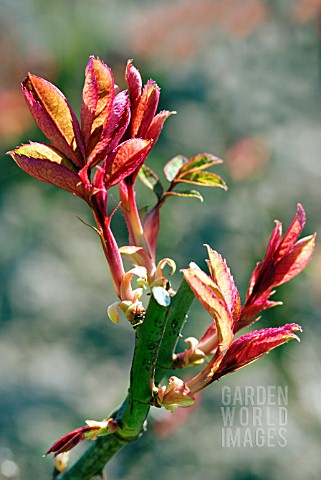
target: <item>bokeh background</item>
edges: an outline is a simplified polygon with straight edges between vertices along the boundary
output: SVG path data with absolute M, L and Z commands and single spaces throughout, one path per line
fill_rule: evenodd
M 123 74 L 127 59 L 133 57 L 145 80 L 153 77 L 162 88 L 161 108 L 178 111 L 178 115 L 169 119 L 148 163 L 160 174 L 165 163 L 178 153 L 190 156 L 206 150 L 224 158 L 224 165 L 215 169 L 227 180 L 229 191 L 202 191 L 204 204 L 194 199 L 169 201 L 162 214 L 159 257 L 172 256 L 180 269 L 193 260 L 204 266 L 205 242 L 225 255 L 244 298 L 250 272 L 261 257 L 276 217 L 288 226 L 300 201 L 304 205 L 308 220 L 304 233 L 320 232 L 321 178 L 321 0 L 82 0 L 2 0 L 0 6 L 0 138 L 1 144 L 0 205 L 0 480 L 50 479 L 53 459 L 40 457 L 59 436 L 82 424 L 85 418 L 103 419 L 122 399 L 126 391 L 133 346 L 133 333 L 123 321 L 117 327 L 107 320 L 106 307 L 115 300 L 105 261 L 96 235 L 76 218 L 91 223 L 90 214 L 80 200 L 59 189 L 32 179 L 19 170 L 4 152 L 30 139 L 44 141 L 24 103 L 19 84 L 28 71 L 47 78 L 65 92 L 75 111 L 79 111 L 84 69 L 90 54 L 98 56 L 112 67 L 118 84 L 125 88 Z M 286 304 L 264 313 L 260 327 L 295 322 L 304 325 L 300 346 L 293 341 L 248 368 L 226 378 L 208 389 L 186 423 L 174 431 L 152 427 L 152 420 L 148 431 L 140 440 L 120 453 L 108 467 L 108 478 L 139 480 L 155 478 L 238 480 L 320 479 L 321 473 L 321 354 L 320 343 L 321 249 L 317 248 L 311 266 L 289 285 L 279 288 L 275 298 L 284 300 Z M 287 448 L 222 448 L 221 441 L 222 386 L 273 385 L 289 386 Z M 203 311 L 195 304 L 184 334 L 199 336 L 209 321 Z M 113 224 L 120 244 L 126 244 L 126 230 L 117 215 Z M 142 203 L 150 201 L 141 185 L 137 191 Z M 173 281 L 178 286 L 179 274 Z

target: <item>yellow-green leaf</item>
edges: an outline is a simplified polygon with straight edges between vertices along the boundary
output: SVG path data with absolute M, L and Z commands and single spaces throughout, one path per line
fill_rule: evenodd
M 172 196 L 183 197 L 197 198 L 198 199 L 202 202 L 203 202 L 203 198 L 201 194 L 198 191 L 194 190 L 188 190 L 186 191 L 179 191 L 173 192 L 175 191 L 166 192 L 164 193 L 164 197 Z
M 164 168 L 164 172 L 166 179 L 170 182 L 172 182 L 175 178 L 181 167 L 187 162 L 187 158 L 183 156 L 179 155 L 170 160 L 165 166 Z
M 180 174 L 191 170 L 195 170 L 199 171 L 209 167 L 213 165 L 222 163 L 221 159 L 211 154 L 205 153 L 201 154 L 198 154 L 187 161 L 180 169 Z
M 144 184 L 146 186 L 156 194 L 157 198 L 162 198 L 164 191 L 164 189 L 158 177 L 155 172 L 148 167 L 144 165 L 140 169 L 139 173 L 139 177 L 140 179 Z
M 226 184 L 223 179 L 219 176 L 213 173 L 209 172 L 195 171 L 193 170 L 179 175 L 175 178 L 175 182 L 178 183 L 180 182 L 193 184 L 203 186 L 214 187 L 218 187 L 222 188 L 226 190 L 227 188 Z

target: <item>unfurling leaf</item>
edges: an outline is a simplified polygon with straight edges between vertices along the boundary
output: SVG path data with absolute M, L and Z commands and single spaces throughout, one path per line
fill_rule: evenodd
M 151 260 L 145 250 L 141 247 L 134 246 L 130 245 L 131 246 L 124 246 L 119 248 L 119 251 L 123 258 L 124 258 L 129 261 L 132 265 L 137 266 L 143 266 L 147 268 L 149 270 L 151 270 L 152 266 Z
M 175 411 L 177 407 L 188 407 L 192 406 L 195 402 L 195 398 L 191 391 L 188 387 L 182 380 L 177 377 L 173 376 L 170 377 L 168 386 L 159 387 L 158 389 L 155 406 L 162 406 L 171 411 Z

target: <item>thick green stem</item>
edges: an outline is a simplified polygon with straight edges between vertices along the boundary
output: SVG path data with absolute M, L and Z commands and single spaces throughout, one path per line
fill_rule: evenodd
M 127 442 L 119 438 L 115 435 L 116 434 L 104 437 L 100 437 L 93 443 L 73 466 L 64 473 L 57 477 L 57 480 L 90 480 L 93 476 L 101 474 L 102 471 L 105 465 Z
M 90 480 L 93 476 L 101 474 L 105 465 L 122 447 L 138 438 L 143 430 L 144 424 L 150 409 L 150 404 L 152 400 L 154 382 L 158 385 L 166 371 L 172 368 L 172 357 L 177 341 L 186 319 L 189 310 L 194 300 L 194 296 L 184 279 L 176 295 L 172 298 L 170 308 L 168 293 L 163 289 L 157 287 L 153 291 L 144 322 L 137 327 L 135 348 L 130 377 L 130 384 L 127 397 L 120 408 L 112 415 L 119 423 L 119 430 L 113 434 L 97 438 L 78 461 L 64 473 L 58 476 L 56 480 Z
M 160 301 L 162 305 L 156 300 L 155 295 L 160 290 L 165 295 L 165 299 L 168 306 L 170 302 L 170 298 L 167 292 L 160 287 L 154 288 L 144 322 L 136 330 L 136 338 L 135 349 L 130 377 L 130 385 L 127 399 L 123 406 L 119 419 L 122 429 L 118 434 L 123 438 L 131 437 L 135 438 L 140 434 L 150 408 L 150 404 L 153 397 L 154 378 L 156 363 L 161 342 L 165 329 L 168 308 L 162 298 Z
M 195 298 L 193 293 L 185 280 L 182 280 L 181 284 L 176 294 L 173 298 L 170 310 L 168 311 L 165 331 L 162 340 L 159 351 L 155 375 L 155 383 L 158 384 L 166 373 L 169 370 L 173 368 L 172 360 L 176 345 L 186 320 L 189 311 Z
M 138 438 L 141 433 L 150 408 L 150 404 L 153 397 L 154 375 L 159 348 L 165 328 L 168 308 L 170 301 L 168 294 L 165 290 L 161 288 L 163 296 L 159 297 L 159 287 L 155 288 L 151 298 L 144 322 L 136 328 L 136 342 L 130 377 L 130 385 L 127 397 L 121 407 L 113 416 L 118 422 L 120 429 L 114 434 L 99 438 L 92 444 L 74 466 L 56 478 L 60 480 L 90 480 L 93 476 L 101 473 L 106 463 L 126 444 Z

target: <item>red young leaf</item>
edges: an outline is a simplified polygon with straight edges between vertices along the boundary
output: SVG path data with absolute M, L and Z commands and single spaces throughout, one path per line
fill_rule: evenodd
M 39 127 L 56 148 L 60 150 L 66 157 L 72 160 L 74 164 L 80 167 L 85 164 L 85 151 L 78 121 L 62 92 L 49 82 L 41 78 L 29 73 L 22 85 L 22 89 L 26 99 L 28 106 Z
M 215 322 L 214 322 L 209 325 L 209 326 L 198 342 L 196 348 L 202 350 L 206 356 L 215 353 L 217 346 L 218 342 L 217 337 L 217 330 Z
M 86 154 L 89 155 L 93 148 L 100 138 L 103 126 L 110 112 L 114 97 L 114 81 L 112 73 L 109 67 L 102 62 L 99 58 L 90 57 L 85 73 L 85 82 L 83 90 L 81 113 L 81 119 L 82 131 L 86 147 Z
M 238 338 L 231 346 L 226 353 L 220 365 L 213 378 L 213 381 L 222 376 L 235 371 L 253 362 L 273 349 L 292 339 L 295 339 L 299 341 L 299 339 L 294 332 L 302 330 L 300 326 L 296 324 L 288 324 L 281 327 L 273 328 L 268 328 L 251 332 Z
M 100 138 L 89 156 L 87 164 L 92 168 L 95 166 L 109 154 L 118 144 L 125 132 L 129 123 L 130 117 L 129 99 L 126 92 L 120 92 L 115 98 L 109 115 L 103 127 Z
M 297 212 L 290 226 L 282 239 L 282 225 L 278 220 L 271 235 L 263 262 L 258 262 L 252 274 L 246 296 L 246 302 L 241 313 L 240 321 L 238 324 L 238 329 L 247 324 L 251 323 L 256 319 L 252 316 L 259 313 L 258 307 L 261 305 L 263 310 L 277 304 L 276 302 L 269 302 L 268 300 L 272 293 L 272 289 L 290 280 L 297 275 L 306 267 L 310 260 L 314 249 L 315 241 L 315 235 L 297 241 L 305 222 L 305 213 L 302 206 L 298 205 Z
M 287 255 L 282 258 L 277 264 L 275 270 L 273 286 L 278 286 L 289 281 L 301 272 L 307 266 L 311 259 L 314 249 L 315 244 L 315 240 L 316 234 L 308 237 L 304 238 L 297 242 Z
M 305 212 L 302 205 L 298 204 L 297 208 L 297 212 L 292 222 L 279 245 L 278 249 L 276 253 L 276 257 L 275 260 L 276 262 L 287 254 L 294 244 L 298 238 L 305 224 L 306 218 Z
M 153 80 L 149 80 L 146 84 L 144 88 L 138 105 L 136 110 L 132 117 L 132 136 L 144 138 L 145 135 L 155 115 L 159 100 L 160 94 L 160 89 Z
M 40 180 L 57 186 L 71 192 L 87 201 L 90 193 L 81 182 L 73 163 L 65 157 L 57 150 L 50 146 L 38 143 L 31 143 L 17 148 L 9 153 L 20 168 L 30 175 Z
M 276 250 L 278 249 L 282 236 L 282 225 L 280 221 L 276 220 L 275 223 L 276 224 L 274 229 L 273 230 L 269 240 L 265 255 L 263 262 L 258 263 L 257 268 L 258 272 L 265 261 L 266 264 L 267 263 L 271 261 L 275 256 Z
M 300 326 L 296 324 L 290 324 L 276 328 L 269 328 L 251 332 L 235 340 L 228 349 L 225 354 L 218 350 L 208 364 L 204 367 L 200 373 L 186 383 L 193 394 L 198 392 L 216 380 L 223 376 L 233 372 L 253 362 L 273 349 L 292 339 L 299 339 L 294 332 L 298 331 L 302 331 Z
M 139 139 L 131 139 L 122 143 L 115 151 L 111 158 L 107 159 L 109 161 L 106 164 L 105 182 L 106 188 L 109 188 L 127 177 L 142 165 L 148 154 L 152 145 L 151 141 Z
M 218 346 L 220 351 L 223 351 L 227 349 L 233 340 L 233 319 L 225 300 L 223 294 L 216 283 L 207 275 L 199 269 L 193 268 L 182 270 L 185 279 L 189 285 L 195 296 L 209 313 L 215 321 L 218 334 Z
M 101 428 L 98 426 L 91 426 L 85 425 L 87 426 L 80 427 L 68 433 L 56 441 L 51 447 L 45 454 L 46 455 L 52 453 L 56 456 L 61 453 L 68 452 L 79 443 L 85 439 L 85 433 L 90 431 L 97 430 L 97 431 Z
M 213 250 L 206 244 L 209 259 L 207 262 L 211 276 L 213 280 L 218 286 L 224 297 L 226 303 L 232 316 L 234 321 L 237 321 L 240 314 L 241 307 L 241 303 L 239 294 L 234 282 L 233 276 L 231 274 L 226 262 L 219 253 Z
M 268 291 L 266 294 L 261 296 L 253 302 L 247 303 L 243 306 L 239 320 L 235 324 L 234 333 L 245 327 L 250 325 L 260 319 L 259 315 L 265 310 L 283 304 L 279 301 L 270 301 L 269 298 L 273 292 Z
M 137 68 L 132 64 L 132 60 L 129 60 L 127 64 L 125 77 L 128 85 L 131 103 L 132 111 L 134 115 L 141 97 L 142 89 L 142 81 L 141 76 Z
M 154 145 L 156 143 L 162 130 L 164 124 L 168 117 L 176 113 L 177 112 L 161 111 L 155 116 L 151 122 L 145 135 L 144 134 L 144 138 L 148 139 L 152 139 L 154 141 Z

